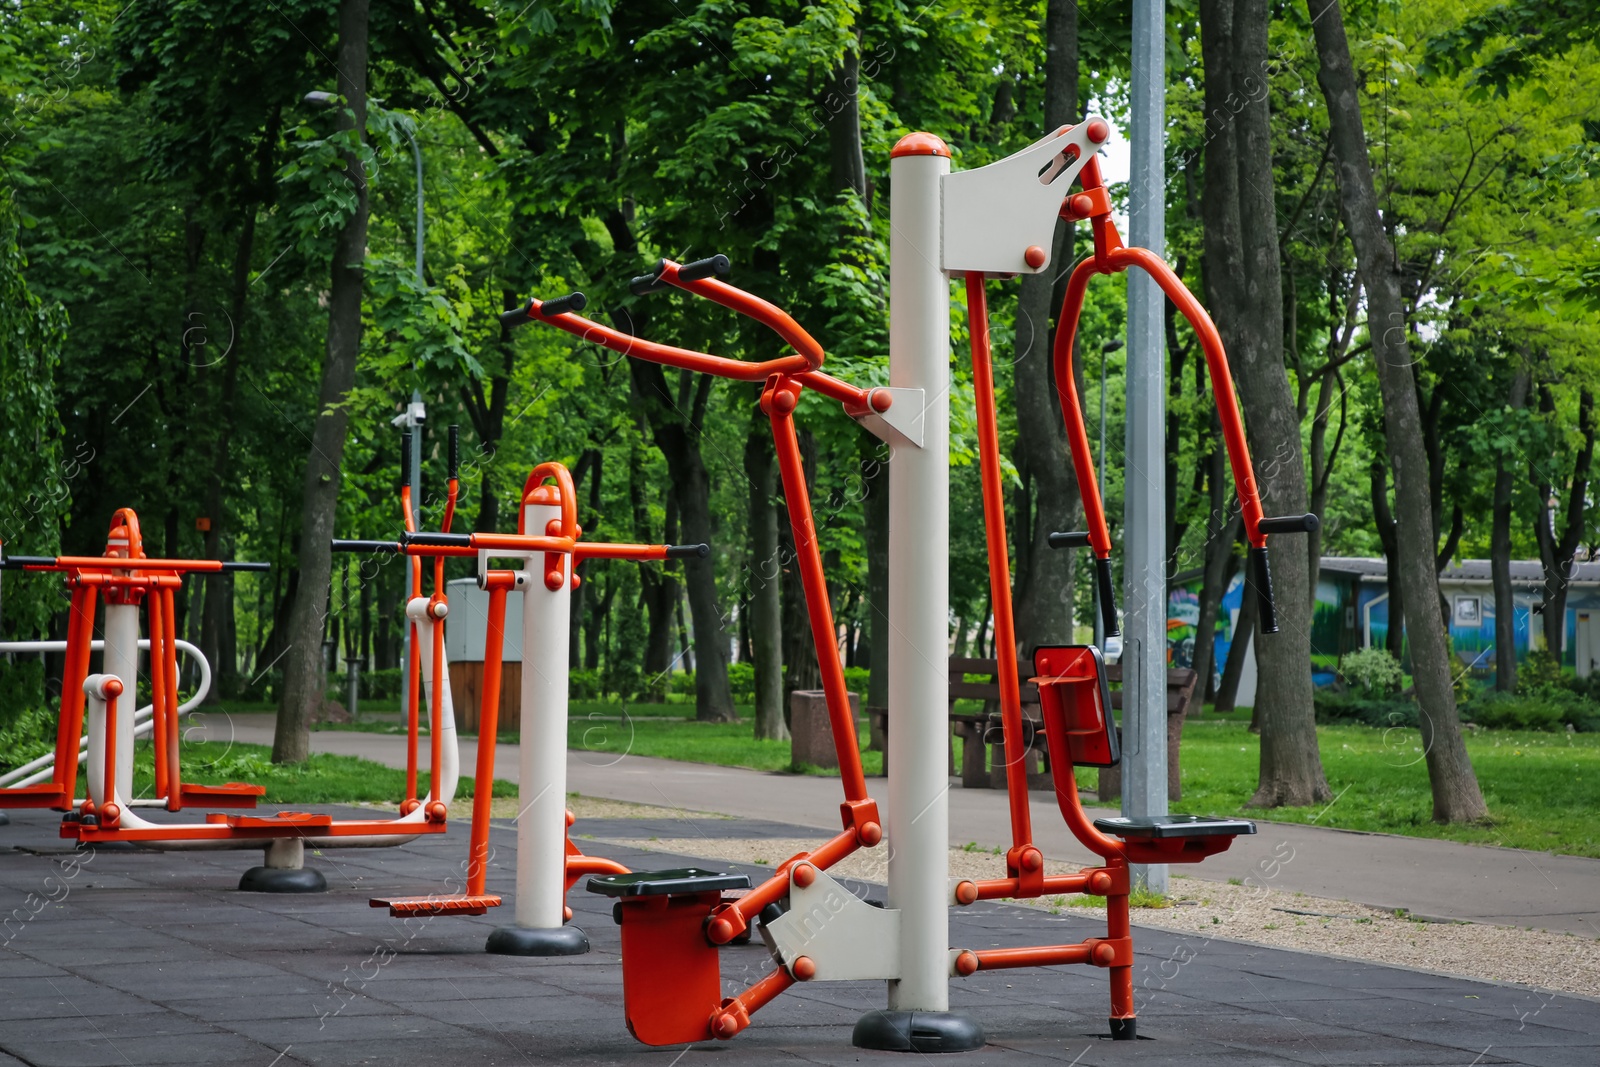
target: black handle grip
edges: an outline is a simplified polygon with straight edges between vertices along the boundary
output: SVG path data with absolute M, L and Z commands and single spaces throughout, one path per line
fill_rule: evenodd
M 541 302 L 537 309 L 537 314 L 543 319 L 570 312 L 582 311 L 587 305 L 587 297 L 581 292 L 574 292 L 565 296 Z
M 1053 549 L 1072 548 L 1083 548 L 1091 546 L 1088 531 L 1074 531 L 1072 532 L 1053 532 L 1048 535 L 1047 540 L 1049 547 Z
M 348 539 L 333 539 L 330 544 L 333 552 L 367 552 L 397 554 L 401 547 L 397 542 L 389 541 Z
M 666 558 L 671 559 L 708 558 L 710 549 L 708 544 L 703 543 L 699 544 L 669 545 L 666 549 Z
M 1251 547 L 1248 552 L 1250 569 L 1259 607 L 1258 626 L 1261 633 L 1268 634 L 1277 633 L 1279 629 L 1276 618 L 1268 549 L 1264 547 Z
M 1312 512 L 1301 515 L 1274 517 L 1263 517 L 1258 524 L 1258 528 L 1261 533 L 1272 534 L 1310 533 L 1320 529 L 1320 518 Z
M 633 277 L 629 283 L 629 291 L 636 296 L 641 296 L 661 291 L 671 286 L 660 278 L 666 260 L 659 260 L 651 273 Z
M 531 320 L 531 302 L 502 312 L 498 316 L 498 321 L 504 326 L 511 329 L 524 325 Z
M 417 532 L 402 535 L 402 544 L 429 547 L 471 547 L 471 534 L 463 534 L 431 532 Z
M 452 481 L 458 480 L 459 466 L 459 424 L 451 424 L 448 429 L 448 479 Z
M 412 431 L 403 431 L 401 435 L 400 484 L 402 488 L 409 486 L 411 481 L 410 471 Z
M 731 266 L 729 259 L 724 255 L 719 254 L 683 265 L 678 268 L 678 278 L 685 281 L 703 280 L 712 276 L 725 276 L 730 272 Z
M 53 566 L 56 562 L 56 557 L 28 556 L 7 556 L 0 560 L 0 570 L 20 570 L 27 566 Z
M 267 562 L 247 561 L 221 561 L 221 572 L 267 572 L 271 570 L 271 563 Z
M 1109 558 L 1096 558 L 1095 565 L 1104 635 L 1108 637 L 1120 636 L 1114 590 L 1112 564 Z

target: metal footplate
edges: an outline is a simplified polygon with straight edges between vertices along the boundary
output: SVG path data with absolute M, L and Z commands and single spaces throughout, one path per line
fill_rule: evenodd
M 1093 826 L 1104 833 L 1121 837 L 1127 844 L 1129 861 L 1141 863 L 1175 863 L 1196 862 L 1226 850 L 1237 836 L 1253 835 L 1257 832 L 1255 823 L 1249 820 L 1207 817 L 1185 814 L 1136 817 L 1115 817 L 1096 819 Z

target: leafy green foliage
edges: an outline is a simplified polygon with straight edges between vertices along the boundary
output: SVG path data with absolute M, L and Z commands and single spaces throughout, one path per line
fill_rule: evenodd
M 1377 648 L 1368 648 L 1355 651 L 1343 658 L 1340 667 L 1340 672 L 1346 682 L 1362 696 L 1368 698 L 1396 693 L 1400 690 L 1404 678 L 1401 664 L 1387 651 Z

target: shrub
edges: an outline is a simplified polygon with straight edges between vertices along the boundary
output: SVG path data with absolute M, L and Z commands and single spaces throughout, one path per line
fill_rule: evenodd
M 1318 723 L 1353 723 L 1381 728 L 1418 726 L 1418 708 L 1413 701 L 1401 699 L 1370 698 L 1354 694 L 1337 694 L 1319 690 L 1314 697 L 1315 718 Z
M 675 671 L 670 673 L 658 684 L 654 684 L 653 688 L 692 699 L 695 694 L 695 676 L 693 671 Z
M 1575 730 L 1587 732 L 1600 731 L 1600 706 L 1566 689 L 1547 687 L 1536 692 L 1510 694 L 1486 691 L 1461 708 L 1464 719 L 1484 728 L 1558 731 L 1570 726 Z
M 728 668 L 728 677 L 733 700 L 737 704 L 753 704 L 755 700 L 755 671 L 753 663 L 745 661 L 730 664 Z
M 1566 672 L 1555 656 L 1545 649 L 1539 649 L 1531 652 L 1518 669 L 1516 692 L 1520 694 L 1533 694 L 1554 689 L 1569 689 L 1574 681 Z
M 845 672 L 846 686 L 849 691 L 858 694 L 865 705 L 868 690 L 870 673 L 869 669 L 858 667 L 846 667 Z
M 1345 656 L 1340 667 L 1340 672 L 1346 683 L 1361 696 L 1368 699 L 1385 696 L 1399 692 L 1403 682 L 1403 672 L 1400 664 L 1387 650 L 1376 648 L 1365 648 Z
M 601 673 L 597 670 L 573 670 L 569 676 L 569 694 L 571 699 L 583 701 L 594 701 L 603 699 L 606 694 L 604 682 Z

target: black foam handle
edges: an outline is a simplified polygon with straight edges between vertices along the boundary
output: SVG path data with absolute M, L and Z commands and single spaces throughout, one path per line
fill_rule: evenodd
M 636 296 L 641 296 L 661 291 L 671 286 L 660 278 L 664 268 L 665 260 L 658 260 L 652 272 L 634 277 L 629 281 L 629 291 Z
M 679 267 L 677 275 L 679 279 L 687 281 L 703 280 L 712 276 L 725 276 L 730 272 L 731 266 L 729 259 L 724 255 L 718 254 L 710 257 L 685 264 Z
M 405 533 L 402 537 L 402 544 L 417 545 L 428 547 L 471 547 L 471 534 L 461 534 L 432 532 Z
M 400 484 L 404 488 L 410 486 L 410 466 L 412 431 L 403 431 L 401 435 Z
M 221 561 L 221 572 L 269 572 L 272 565 L 268 562 L 244 561 Z
M 459 424 L 451 424 L 448 429 L 448 479 L 452 481 L 458 480 L 459 466 Z
M 1095 565 L 1104 635 L 1108 637 L 1120 635 L 1114 590 L 1112 564 L 1110 558 L 1096 558 Z
M 1319 529 L 1320 525 L 1319 517 L 1313 513 L 1278 517 L 1263 517 L 1258 524 L 1258 528 L 1261 533 L 1272 534 L 1310 533 Z
M 543 319 L 570 312 L 581 311 L 587 306 L 587 297 L 581 292 L 574 292 L 565 296 L 541 302 L 536 312 Z
M 389 541 L 348 539 L 333 539 L 330 544 L 333 552 L 366 552 L 398 554 L 401 547 L 397 542 Z
M 1248 551 L 1250 568 L 1259 606 L 1258 625 L 1260 632 L 1264 634 L 1277 633 L 1279 629 L 1276 619 L 1274 599 L 1268 549 L 1264 547 L 1252 547 Z
M 1047 540 L 1049 547 L 1053 549 L 1072 548 L 1084 548 L 1090 546 L 1089 534 L 1085 531 L 1073 531 L 1071 532 L 1053 532 L 1048 535 Z
M 703 543 L 699 544 L 671 545 L 666 547 L 666 558 L 671 559 L 708 558 L 710 549 L 708 544 Z
M 8 556 L 0 559 L 0 569 L 7 570 L 20 570 L 27 566 L 53 566 L 56 562 L 56 557 L 28 556 Z
M 498 316 L 498 321 L 505 327 L 514 329 L 530 321 L 531 303 L 526 303 L 517 307 L 501 312 Z

